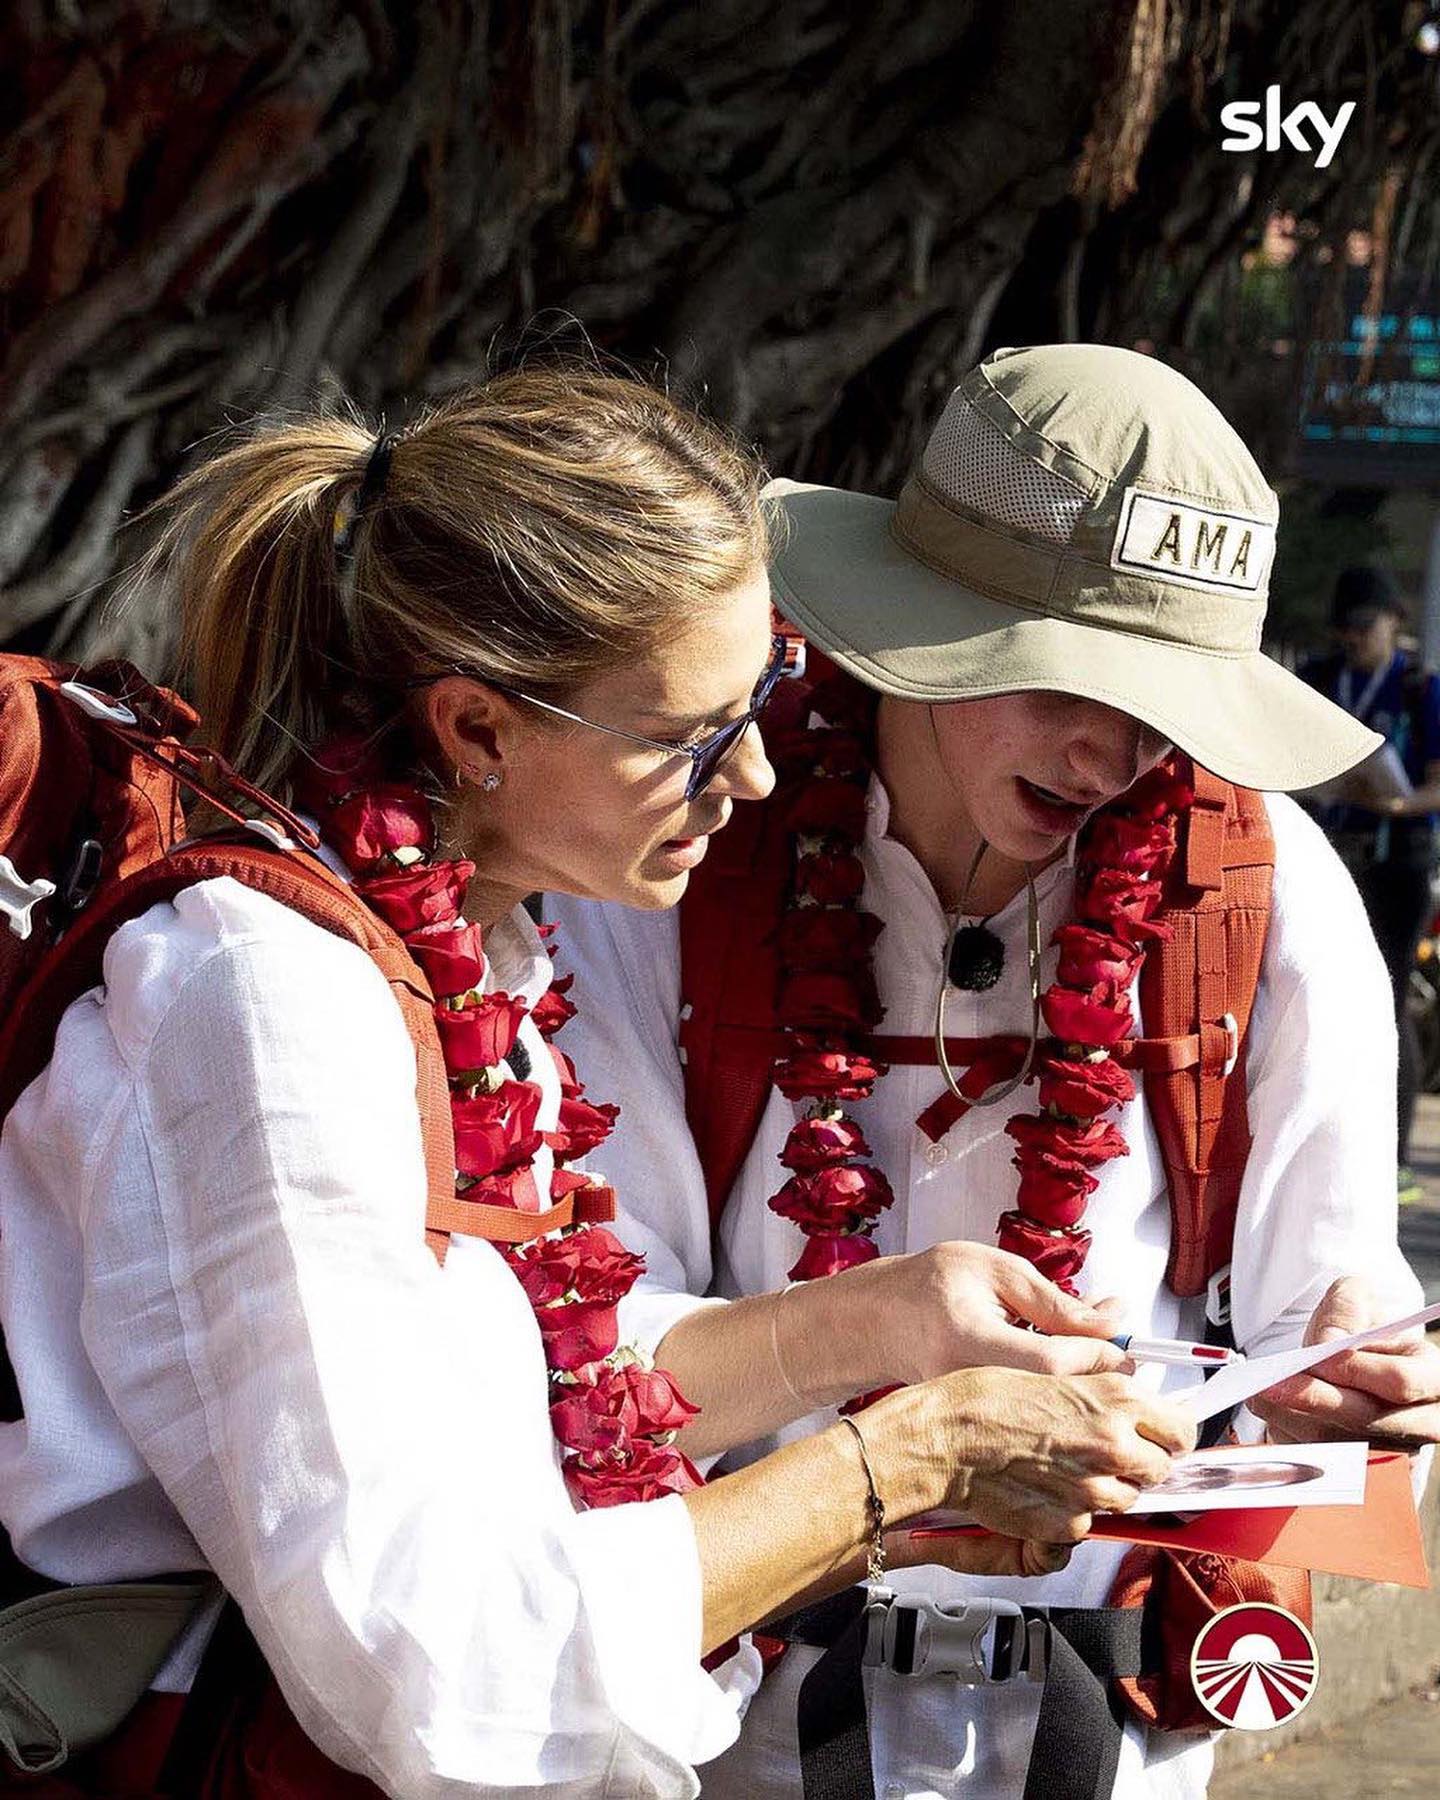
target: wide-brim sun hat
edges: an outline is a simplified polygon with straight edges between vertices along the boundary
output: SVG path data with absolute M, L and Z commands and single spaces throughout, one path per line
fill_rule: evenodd
M 1378 736 L 1262 652 L 1260 645 L 1279 514 L 1278 500 L 1235 430 L 1190 380 L 1155 359 L 1112 346 L 1066 344 L 996 352 L 956 388 L 898 502 L 785 480 L 771 483 L 767 500 L 783 514 L 771 570 L 779 609 L 819 648 L 869 687 L 906 700 L 944 704 L 1020 691 L 1057 690 L 1106 704 L 1144 721 L 1219 777 L 1262 790 L 1302 789 L 1335 778 L 1381 745 Z

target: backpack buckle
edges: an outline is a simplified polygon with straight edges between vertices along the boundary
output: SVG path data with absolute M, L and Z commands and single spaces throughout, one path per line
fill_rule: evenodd
M 1228 1078 L 1238 1064 L 1239 1048 L 1239 1033 L 1238 1024 L 1234 1015 L 1227 1012 L 1219 1021 L 1221 1028 L 1225 1031 L 1227 1039 L 1227 1049 L 1226 1056 L 1221 1072 L 1222 1078 Z
M 1005 1682 L 1022 1673 L 1034 1673 L 1029 1667 L 1030 1636 L 1021 1606 L 1012 1600 L 996 1598 L 976 1599 L 949 1611 L 923 1597 L 900 1598 L 881 1590 L 867 1608 L 868 1627 L 863 1662 L 909 1677 L 949 1675 L 965 1686 Z
M 1219 1330 L 1231 1325 L 1231 1263 L 1226 1263 L 1209 1278 L 1206 1285 L 1205 1319 Z
M 140 725 L 139 717 L 130 707 L 75 680 L 70 680 L 61 684 L 58 691 L 88 715 L 101 722 L 132 727 Z
M 296 849 L 295 841 L 284 833 L 279 826 L 267 819 L 252 817 L 243 819 L 244 827 L 265 839 L 279 851 L 292 851 Z
M 28 880 L 22 876 L 8 857 L 0 853 L 0 914 L 5 917 L 13 934 L 23 941 L 30 937 L 33 926 L 32 912 L 37 905 L 55 894 L 55 883 L 41 876 Z

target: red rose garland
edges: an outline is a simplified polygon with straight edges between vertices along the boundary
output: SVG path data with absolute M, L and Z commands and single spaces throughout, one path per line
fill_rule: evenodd
M 779 1158 L 792 1175 L 769 1201 L 771 1209 L 796 1223 L 807 1242 L 789 1273 L 793 1281 L 827 1276 L 877 1257 L 873 1228 L 895 1197 L 886 1176 L 868 1160 L 872 1153 L 857 1122 L 845 1112 L 843 1103 L 868 1098 L 882 1070 L 853 1044 L 883 1018 L 872 969 L 872 949 L 883 922 L 858 907 L 865 876 L 857 851 L 864 834 L 869 767 L 869 708 L 861 691 L 839 681 L 812 691 L 801 684 L 784 684 L 767 714 L 767 748 L 789 788 L 784 819 L 797 843 L 790 907 L 778 927 L 782 975 L 777 1002 L 777 1022 L 787 1032 L 788 1046 L 772 1077 L 786 1098 L 814 1102 L 791 1130 Z M 816 728 L 805 721 L 812 708 L 826 723 Z
M 1013 1162 L 1021 1174 L 1016 1208 L 1001 1216 L 998 1233 L 999 1247 L 1025 1257 L 1072 1296 L 1091 1243 L 1091 1233 L 1079 1224 L 1099 1180 L 1093 1171 L 1129 1151 L 1122 1132 L 1104 1116 L 1134 1096 L 1130 1074 L 1113 1059 L 1116 1046 L 1134 1035 L 1131 996 L 1149 942 L 1169 933 L 1154 917 L 1163 900 L 1163 879 L 1175 849 L 1177 817 L 1193 799 L 1191 790 L 1160 765 L 1087 823 L 1077 845 L 1076 922 L 1061 925 L 1051 937 L 1059 952 L 1056 980 L 1041 997 L 1042 1014 L 1054 1037 L 1036 1059 L 1039 1113 L 1013 1117 L 1004 1128 L 1018 1146 Z
M 871 961 L 882 921 L 861 909 L 865 874 L 857 852 L 864 833 L 874 698 L 842 677 L 808 691 L 796 684 L 767 716 L 767 744 L 787 786 L 786 821 L 796 838 L 791 902 L 778 927 L 782 973 L 776 1010 L 789 1044 L 772 1077 L 786 1098 L 814 1102 L 790 1132 L 779 1159 L 792 1174 L 768 1204 L 799 1227 L 807 1242 L 789 1274 L 794 1281 L 832 1274 L 875 1258 L 874 1227 L 894 1196 L 859 1127 L 841 1103 L 869 1097 L 882 1071 L 862 1049 L 882 1015 Z M 1092 1238 L 1080 1223 L 1103 1164 L 1128 1152 L 1124 1135 L 1104 1116 L 1133 1097 L 1133 1081 L 1112 1053 L 1133 1031 L 1130 995 L 1149 943 L 1168 930 L 1155 920 L 1176 838 L 1176 820 L 1193 796 L 1163 765 L 1088 822 L 1077 846 L 1076 917 L 1052 935 L 1060 954 L 1056 979 L 1041 998 L 1042 1014 L 1053 1036 L 1042 1042 L 1033 1070 L 1040 1111 L 1008 1121 L 1020 1178 L 1016 1207 L 1000 1217 L 997 1240 L 1072 1294 Z M 1026 1040 L 997 1036 L 960 1077 L 959 1087 L 972 1103 L 1020 1069 Z M 937 1137 L 969 1108 L 947 1095 L 920 1122 Z
M 328 744 L 301 797 L 354 875 L 354 891 L 398 933 L 424 972 L 436 997 L 435 1018 L 450 1085 L 458 1198 L 535 1212 L 544 1204 L 533 1171 L 542 1144 L 553 1154 L 552 1201 L 588 1184 L 591 1179 L 563 1167 L 605 1142 L 619 1109 L 589 1101 L 569 1059 L 549 1041 L 576 1012 L 564 993 L 570 981 L 556 982 L 530 1012 L 559 1070 L 562 1097 L 556 1131 L 539 1130 L 540 1086 L 506 1073 L 526 1006 L 510 994 L 480 992 L 485 968 L 480 927 L 465 922 L 459 911 L 474 867 L 469 861 L 431 861 L 434 839 L 431 807 L 417 788 L 386 779 L 377 760 L 357 739 Z M 550 1375 L 552 1428 L 563 1450 L 562 1471 L 575 1503 L 593 1508 L 687 1491 L 702 1481 L 692 1464 L 672 1446 L 674 1435 L 696 1412 L 668 1377 L 634 1347 L 618 1345 L 617 1305 L 643 1271 L 645 1263 L 602 1226 L 584 1223 L 502 1251 L 535 1310 Z

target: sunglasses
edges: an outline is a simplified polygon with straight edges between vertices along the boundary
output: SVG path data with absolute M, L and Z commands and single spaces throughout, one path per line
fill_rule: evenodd
M 474 672 L 487 686 L 557 717 L 660 752 L 668 756 L 689 758 L 691 767 L 684 794 L 687 803 L 705 791 L 768 702 L 780 678 L 793 669 L 798 673 L 798 645 L 778 634 L 772 638 L 771 659 L 755 687 L 745 713 L 693 744 L 679 745 L 658 740 L 595 721 Z M 432 675 L 405 684 L 410 687 L 442 678 Z M 473 673 L 464 669 L 453 673 Z

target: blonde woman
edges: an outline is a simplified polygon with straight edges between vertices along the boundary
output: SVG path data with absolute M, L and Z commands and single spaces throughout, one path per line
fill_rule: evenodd
M 956 1550 L 963 1567 L 1053 1567 L 1097 1504 L 1121 1504 L 1189 1442 L 1185 1426 L 1112 1373 L 1065 1381 L 1003 1371 L 951 1375 L 883 1401 L 857 1431 L 842 1424 L 709 1488 L 666 1443 L 687 1407 L 620 1350 L 610 1305 L 635 1270 L 612 1239 L 557 1239 L 526 1261 L 461 1234 L 439 1268 L 422 1241 L 425 1188 L 412 1047 L 385 982 L 365 954 L 251 889 L 220 879 L 193 887 L 115 933 L 99 990 L 66 1015 L 51 1065 L 14 1108 L 0 1150 L 1 1302 L 26 1418 L 0 1430 L 0 1511 L 20 1559 L 53 1580 L 94 1582 L 208 1566 L 238 1603 L 303 1739 L 271 1697 L 242 1724 L 200 1721 L 196 1785 L 208 1793 L 678 1795 L 696 1792 L 693 1766 L 731 1743 L 755 1670 L 746 1651 L 711 1678 L 699 1659 L 758 1618 L 859 1574 L 878 1534 L 877 1489 L 892 1515 L 962 1505 L 1013 1536 Z M 400 930 L 396 893 L 438 995 L 463 988 L 472 1019 L 503 1034 L 454 1099 L 461 1190 L 540 1211 L 606 1130 L 604 1070 L 575 1070 L 545 1039 L 565 1014 L 523 897 L 545 888 L 651 908 L 673 904 L 734 805 L 771 788 L 752 712 L 776 677 L 756 468 L 718 433 L 647 386 L 597 375 L 535 370 L 494 380 L 388 439 L 332 416 L 262 430 L 183 482 L 148 575 L 170 579 L 183 610 L 189 684 L 213 743 L 248 777 L 318 817 L 325 860 Z M 180 1694 L 195 1678 L 213 1613 L 173 1653 L 156 1686 Z M 1088 1338 L 1090 1366 L 1114 1365 L 1100 1318 L 1079 1307 L 1057 1322 Z M 130 1793 L 159 1790 L 138 1750 L 106 1774 Z M 466 875 L 463 922 L 425 908 Z M 562 1303 L 597 1273 L 612 1285 L 567 1317 Z M 210 1658 L 201 1682 L 224 1699 L 232 1672 Z M 614 1412 L 584 1411 L 602 1387 Z

